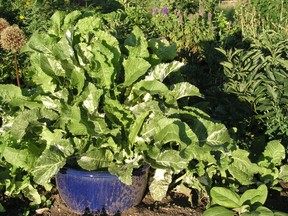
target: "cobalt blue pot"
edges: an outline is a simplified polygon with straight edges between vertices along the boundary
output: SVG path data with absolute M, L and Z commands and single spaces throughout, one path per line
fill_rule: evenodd
M 146 189 L 148 177 L 148 172 L 149 166 L 143 166 L 142 168 L 138 169 L 133 172 L 132 181 L 132 185 L 127 185 L 121 182 L 116 175 L 112 175 L 107 171 L 90 171 L 78 170 L 66 168 L 61 170 L 56 176 L 56 183 L 61 198 L 72 211 L 76 213 L 83 214 L 88 212 L 91 213 L 105 213 L 109 215 L 114 215 L 140 203 L 143 198 Z

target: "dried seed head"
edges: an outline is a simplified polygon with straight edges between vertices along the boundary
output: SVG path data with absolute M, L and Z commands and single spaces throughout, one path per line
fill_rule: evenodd
M 23 32 L 19 27 L 18 25 L 14 25 L 6 27 L 3 31 L 2 30 L 0 41 L 1 45 L 5 50 L 10 51 L 17 52 L 22 48 L 26 41 L 26 40 L 25 36 Z
M 9 23 L 7 22 L 8 21 L 3 18 L 0 18 L 0 35 L 2 31 L 9 26 Z

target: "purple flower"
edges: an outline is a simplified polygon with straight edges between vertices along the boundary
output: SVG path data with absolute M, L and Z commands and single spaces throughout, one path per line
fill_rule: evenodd
M 169 11 L 167 7 L 164 7 L 162 10 L 162 14 L 165 15 L 167 15 Z

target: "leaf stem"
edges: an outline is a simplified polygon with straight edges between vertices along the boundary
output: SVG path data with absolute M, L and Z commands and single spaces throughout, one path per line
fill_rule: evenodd
M 19 77 L 18 65 L 17 60 L 17 54 L 18 53 L 14 52 L 14 61 L 15 63 L 16 77 L 18 87 L 21 87 Z

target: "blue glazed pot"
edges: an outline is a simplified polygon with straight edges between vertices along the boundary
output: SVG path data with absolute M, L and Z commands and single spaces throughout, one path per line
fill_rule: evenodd
M 143 166 L 143 167 L 134 171 L 132 178 L 132 185 L 127 185 L 121 182 L 116 175 L 112 175 L 107 171 L 89 171 L 70 169 L 62 169 L 56 176 L 56 182 L 60 196 L 69 208 L 76 213 L 83 214 L 86 212 L 95 213 L 104 212 L 109 215 L 114 215 L 140 203 L 143 198 L 147 184 L 149 166 Z

